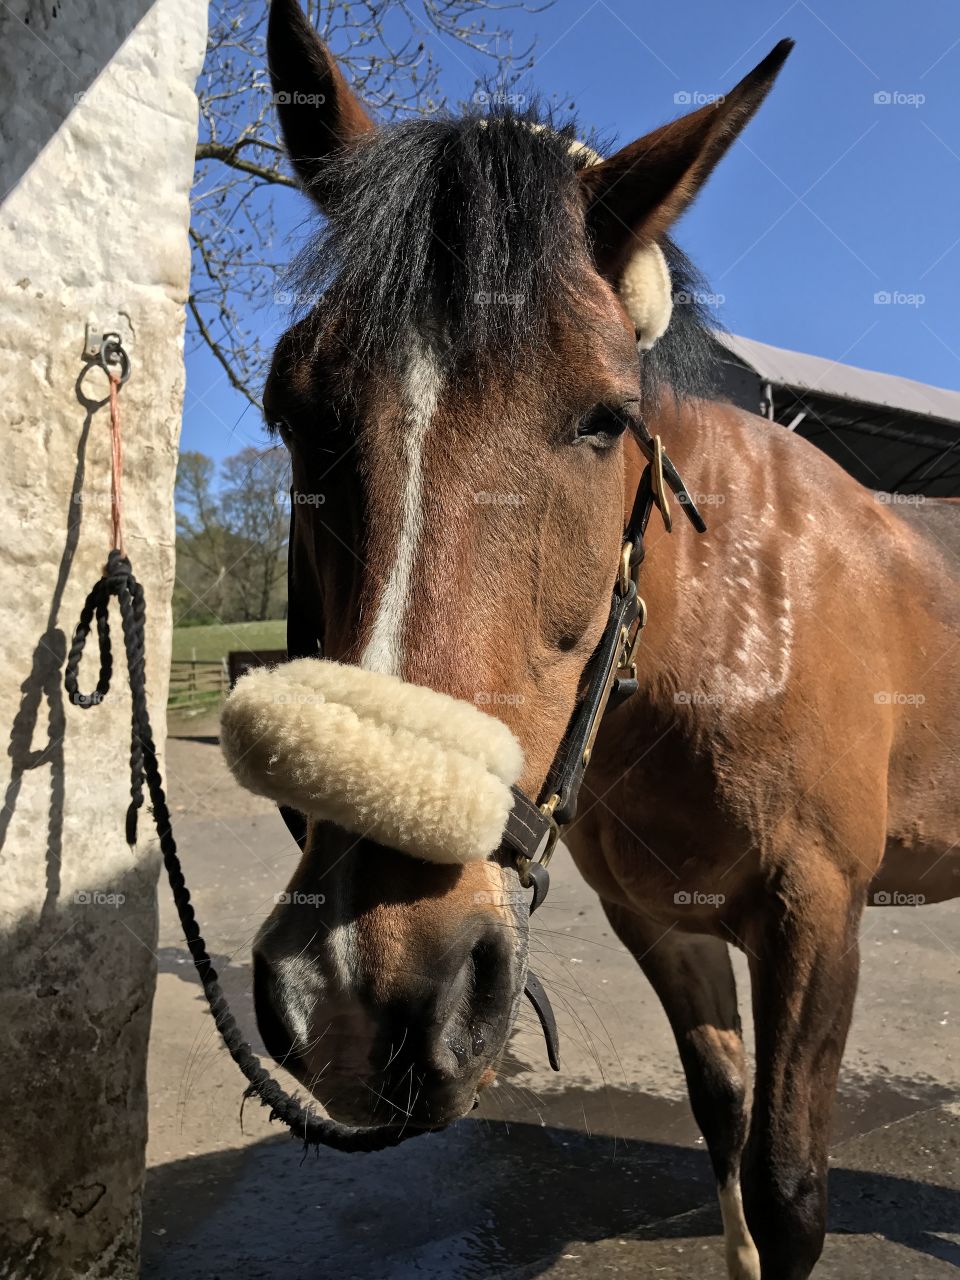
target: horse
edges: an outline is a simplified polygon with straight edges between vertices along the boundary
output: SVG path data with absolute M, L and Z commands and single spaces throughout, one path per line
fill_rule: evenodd
M 296 510 L 288 558 L 295 651 L 405 698 L 414 687 L 439 697 L 436 732 L 456 740 L 476 707 L 519 743 L 517 787 L 538 797 L 589 681 L 618 573 L 637 578 L 649 621 L 636 648 L 633 692 L 608 713 L 588 750 L 579 814 L 564 834 L 578 868 L 666 1008 L 716 1178 L 731 1280 L 806 1280 L 824 1246 L 829 1118 L 858 978 L 858 925 L 868 902 L 947 899 L 960 888 L 957 688 L 960 666 L 957 562 L 936 533 L 915 528 L 805 440 L 711 396 L 712 330 L 694 303 L 696 274 L 668 233 L 765 98 L 791 48 L 785 40 L 729 93 L 602 158 L 547 112 L 492 100 L 487 109 L 377 127 L 294 0 L 272 0 L 268 38 L 269 69 L 288 156 L 324 221 L 297 268 L 309 304 L 278 343 L 264 394 L 265 418 L 290 450 Z M 493 1079 L 515 1019 L 527 972 L 528 911 L 514 863 L 499 857 L 419 857 L 321 815 L 306 822 L 298 867 L 254 943 L 257 1020 L 268 1051 L 343 1123 L 437 1130 L 466 1114 Z M 693 500 L 710 511 L 708 533 L 666 528 L 669 499 L 660 491 L 639 565 L 623 564 L 624 530 L 651 455 L 647 439 L 664 439 Z M 748 956 L 756 1030 L 755 1079 L 750 1089 L 729 948 Z M 365 761 L 362 743 L 351 765 L 367 795 L 402 789 L 406 756 Z M 282 769 L 275 753 L 262 767 L 276 776 L 298 767 L 296 742 Z M 475 796 L 467 785 L 444 802 L 469 813 Z M 391 734 L 402 732 L 406 701 L 389 709 Z

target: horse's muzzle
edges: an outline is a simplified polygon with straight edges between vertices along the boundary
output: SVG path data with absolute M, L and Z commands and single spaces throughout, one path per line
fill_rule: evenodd
M 461 892 L 438 913 L 428 897 L 421 913 L 407 903 L 385 912 L 366 912 L 355 877 L 358 864 L 372 871 L 393 853 L 363 846 L 336 869 L 340 885 L 337 897 L 354 896 L 361 907 L 354 919 L 342 918 L 331 932 L 313 908 L 298 907 L 295 898 L 276 907 L 254 946 L 254 997 L 258 1026 L 268 1052 L 321 1101 L 332 1117 L 352 1125 L 404 1124 L 421 1128 L 442 1127 L 470 1111 L 481 1088 L 491 1081 L 515 1020 L 526 971 L 526 937 L 515 921 L 521 912 L 493 910 L 487 901 L 473 905 Z M 422 865 L 419 874 L 426 880 L 449 869 Z

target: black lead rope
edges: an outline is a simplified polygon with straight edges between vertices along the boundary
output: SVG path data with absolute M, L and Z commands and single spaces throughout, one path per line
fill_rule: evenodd
M 309 1111 L 287 1093 L 262 1065 L 243 1037 L 222 990 L 216 970 L 207 951 L 185 881 L 173 833 L 148 710 L 145 677 L 145 605 L 143 589 L 134 577 L 129 559 L 116 548 L 110 552 L 104 575 L 90 592 L 83 607 L 66 663 L 65 686 L 71 702 L 85 710 L 101 704 L 109 692 L 113 668 L 108 612 L 111 596 L 119 602 L 132 705 L 131 746 L 130 750 L 131 802 L 126 815 L 126 839 L 131 845 L 136 841 L 138 812 L 144 801 L 144 783 L 148 792 L 164 862 L 181 926 L 215 1023 L 224 1044 L 249 1083 L 243 1098 L 255 1097 L 270 1110 L 270 1120 L 278 1119 L 307 1146 L 325 1146 L 346 1152 L 368 1152 L 396 1145 L 420 1131 L 389 1126 L 355 1129 Z M 86 695 L 80 691 L 78 681 L 79 664 L 95 618 L 99 645 L 100 672 L 95 691 Z

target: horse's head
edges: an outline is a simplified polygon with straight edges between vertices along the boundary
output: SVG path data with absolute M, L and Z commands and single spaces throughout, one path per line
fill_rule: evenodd
M 628 506 L 639 475 L 639 455 L 630 438 L 658 356 L 654 346 L 645 377 L 636 351 L 652 347 L 670 324 L 672 297 L 662 238 L 764 97 L 788 49 L 780 46 L 729 95 L 599 160 L 561 130 L 506 107 L 485 115 L 421 120 L 377 130 L 293 0 L 272 0 L 269 39 L 271 73 L 287 148 L 298 175 L 328 220 L 303 276 L 313 297 L 304 317 L 279 341 L 265 395 L 265 410 L 292 453 L 294 511 L 290 588 L 300 634 L 321 643 L 324 657 L 448 695 L 503 721 L 523 748 L 519 785 L 533 799 L 544 785 L 607 617 Z M 328 821 L 311 821 L 298 871 L 258 936 L 255 953 L 257 1015 L 267 1046 L 336 1116 L 358 1123 L 444 1124 L 469 1110 L 494 1071 L 515 1017 L 526 970 L 527 907 L 512 865 L 497 856 L 450 866 L 405 855 Z M 673 360 L 688 340 L 667 335 L 661 346 Z

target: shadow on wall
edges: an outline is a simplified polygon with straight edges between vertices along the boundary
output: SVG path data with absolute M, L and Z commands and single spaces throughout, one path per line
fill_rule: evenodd
M 86 28 L 83 49 L 77 48 L 69 7 L 57 0 L 28 0 L 22 20 L 7 4 L 0 6 L 0 39 L 3 43 L 4 93 L 5 108 L 0 118 L 0 189 L 9 193 L 29 170 L 48 139 L 54 137 L 72 111 L 83 105 L 84 95 L 153 5 L 153 1 L 98 6 L 96 20 Z M 37 92 L 38 84 L 49 85 L 54 68 L 57 83 L 65 69 L 70 83 L 61 100 L 51 99 L 49 92 Z M 103 120 L 103 127 L 122 128 L 122 122 Z
M 143 1280 L 170 1280 L 187 1274 L 198 1280 L 234 1273 L 255 1280 L 282 1275 L 288 1280 L 320 1280 L 335 1273 L 366 1280 L 477 1280 L 491 1276 L 533 1277 L 567 1256 L 572 1274 L 592 1274 L 616 1259 L 603 1250 L 620 1250 L 611 1271 L 631 1275 L 633 1266 L 659 1261 L 655 1243 L 717 1237 L 715 1262 L 686 1246 L 690 1274 L 722 1274 L 721 1227 L 706 1153 L 667 1143 L 624 1140 L 535 1124 L 469 1120 L 440 1135 L 421 1138 L 397 1149 L 358 1158 L 324 1151 L 303 1161 L 288 1138 L 269 1139 L 247 1148 L 173 1162 L 148 1172 L 144 1207 Z M 885 1237 L 928 1257 L 959 1264 L 960 1249 L 937 1235 L 953 1231 L 960 1220 L 960 1192 L 877 1172 L 835 1167 L 831 1170 L 832 1233 Z M 639 1257 L 622 1251 L 624 1239 L 652 1242 Z M 671 1275 L 678 1262 L 672 1245 L 662 1253 Z
M 83 47 L 77 47 L 73 20 L 57 0 L 28 0 L 20 15 L 7 5 L 0 6 L 4 110 L 0 115 L 0 189 L 10 194 L 74 110 L 83 105 L 84 94 L 153 6 L 153 0 L 98 7 L 97 18 L 85 28 Z M 21 700 L 11 728 L 8 752 L 12 765 L 0 816 L 0 851 L 4 845 L 17 804 L 25 771 L 49 767 L 51 775 L 46 848 L 46 892 L 40 918 L 44 922 L 59 896 L 63 833 L 64 772 L 63 741 L 66 726 L 62 677 L 68 643 L 59 611 L 78 545 L 81 524 L 85 453 L 93 416 L 106 402 L 88 399 L 84 391 L 86 368 L 77 379 L 76 394 L 86 414 L 77 450 L 77 466 L 65 516 L 66 536 L 46 624 L 33 649 L 30 668 L 21 686 Z M 46 91 L 50 83 L 59 83 L 63 72 L 68 72 L 68 88 L 59 100 Z M 34 744 L 44 704 L 46 721 L 41 731 L 47 739 L 37 748 Z M 105 119 L 92 122 L 94 128 L 119 128 L 118 122 Z M 77 619 L 68 619 L 70 629 Z
M 34 645 L 7 748 L 11 769 L 0 810 L 0 854 L 7 842 L 25 779 L 31 771 L 49 769 L 49 791 L 45 815 L 45 891 L 38 911 L 21 916 L 2 938 L 2 992 L 17 992 L 19 1017 L 23 998 L 32 994 L 44 1033 L 39 1039 L 34 1025 L 7 1024 L 7 1033 L 30 1077 L 7 1081 L 22 1095 L 37 1100 L 71 1090 L 71 1104 L 81 1116 L 107 1116 L 119 1105 L 127 1109 L 140 1085 L 141 1055 L 135 1048 L 146 1040 L 154 989 L 143 981 L 142 949 L 155 950 L 154 890 L 157 864 L 152 856 L 111 875 L 108 891 L 99 888 L 97 871 L 81 891 L 61 896 L 61 861 L 64 850 L 65 765 L 63 743 L 67 717 L 63 672 L 73 618 L 60 618 L 64 596 L 74 564 L 81 531 L 86 450 L 96 416 L 108 403 L 85 394 L 94 384 L 88 365 L 76 379 L 76 394 L 84 413 L 70 495 L 66 502 L 64 542 L 45 625 Z M 128 1132 L 122 1126 L 92 1133 L 82 1125 L 51 1128 L 43 1107 L 34 1105 L 20 1115 L 21 1143 L 33 1153 L 30 1169 L 24 1171 L 25 1199 L 35 1207 L 43 1201 L 44 1226 L 43 1257 L 50 1266 L 65 1258 L 72 1268 L 86 1255 L 94 1262 L 102 1247 L 101 1211 L 120 1186 L 129 1185 L 131 1156 Z M 20 1229 L 6 1227 L 4 1262 L 9 1266 L 36 1265 L 37 1226 L 24 1218 Z M 137 1267 L 130 1240 L 117 1240 L 114 1262 L 118 1276 Z M 113 1071 L 99 1075 L 87 1065 L 109 1043 Z M 96 656 L 82 670 L 81 685 L 96 683 Z M 90 1141 L 97 1143 L 97 1175 L 90 1177 Z M 118 977 L 111 985 L 102 982 L 103 966 Z M 127 1011 L 118 1032 L 117 1008 Z M 82 879 L 82 868 L 75 868 L 72 880 Z
M 24 915 L 4 934 L 0 1008 L 6 1016 L 6 993 L 14 992 L 18 1011 L 32 998 L 37 1015 L 26 1022 L 5 1021 L 4 1035 L 10 1049 L 20 1055 L 22 1074 L 4 1080 L 8 1113 L 16 1115 L 17 1142 L 31 1159 L 20 1167 L 17 1188 L 24 1206 L 19 1219 L 8 1197 L 3 1233 L 1 1274 L 13 1277 L 81 1275 L 103 1255 L 103 1213 L 116 1214 L 116 1203 L 126 1195 L 131 1216 L 136 1214 L 136 1152 L 131 1152 L 130 1128 L 100 1123 L 119 1109 L 134 1120 L 140 1107 L 142 1046 L 148 1035 L 154 988 L 142 980 L 144 948 L 155 948 L 152 897 L 156 866 L 151 859 L 112 877 L 109 891 L 81 891 L 58 903 L 48 897 L 45 917 Z M 138 1274 L 133 1239 L 115 1237 L 111 1264 L 117 1277 Z M 67 1095 L 70 1108 L 84 1123 L 52 1123 L 46 1100 Z M 89 1065 L 109 1053 L 110 1070 L 94 1071 Z M 117 976 L 109 984 L 103 981 L 104 968 Z
M 47 883 L 39 923 L 45 923 L 58 906 L 63 843 L 64 767 L 63 741 L 66 730 L 63 672 L 69 643 L 59 614 L 79 542 L 82 519 L 86 448 L 95 414 L 108 406 L 108 400 L 90 400 L 83 389 L 93 366 L 87 364 L 78 377 L 75 392 L 85 414 L 77 450 L 77 462 L 67 508 L 65 540 L 45 628 L 34 645 L 30 670 L 21 686 L 21 701 L 13 722 L 7 752 L 12 764 L 0 814 L 0 853 L 4 848 L 26 772 L 49 766 L 50 787 L 45 858 Z M 45 741 L 39 748 L 34 746 L 44 702 L 46 706 Z M 76 619 L 67 622 L 72 627 Z

